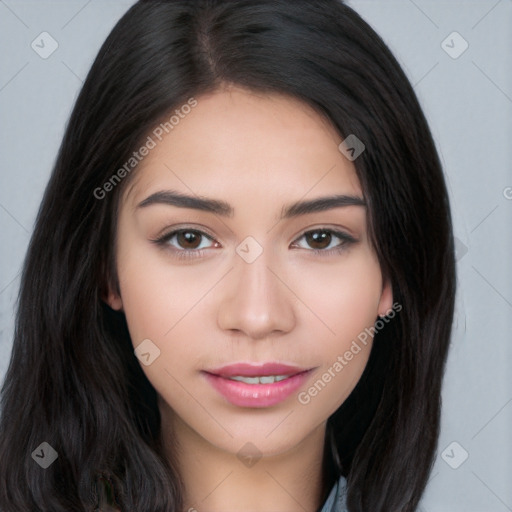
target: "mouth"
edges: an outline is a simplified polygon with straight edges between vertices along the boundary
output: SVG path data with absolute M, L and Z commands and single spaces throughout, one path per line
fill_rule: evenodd
M 263 408 L 278 404 L 286 399 L 295 391 L 302 386 L 314 368 L 305 368 L 277 363 L 267 363 L 260 365 L 240 363 L 201 372 L 214 389 L 233 405 L 241 407 Z
M 290 378 L 290 375 L 269 375 L 267 376 L 260 376 L 250 377 L 238 376 L 226 377 L 228 379 L 246 383 L 247 384 L 272 384 Z

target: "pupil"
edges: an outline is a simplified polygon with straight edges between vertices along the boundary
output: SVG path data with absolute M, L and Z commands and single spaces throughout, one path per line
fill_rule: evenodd
M 331 234 L 329 232 L 321 231 L 317 231 L 308 234 L 307 236 L 309 244 L 316 248 L 324 248 L 330 245 Z M 320 247 L 316 247 L 318 243 L 320 243 Z M 324 243 L 327 241 L 327 244 Z
M 188 248 L 196 248 L 199 244 L 197 243 L 199 239 L 199 235 L 198 237 L 197 234 L 190 231 L 185 231 L 178 234 L 179 243 L 182 244 L 183 241 L 185 245 L 190 247 Z M 195 237 L 196 244 L 193 243 Z

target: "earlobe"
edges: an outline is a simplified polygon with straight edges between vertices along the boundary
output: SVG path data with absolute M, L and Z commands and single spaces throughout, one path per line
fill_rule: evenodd
M 105 276 L 102 282 L 99 293 L 102 301 L 107 304 L 110 308 L 116 311 L 123 311 L 123 305 L 118 283 L 117 278 L 112 278 L 110 274 L 109 275 L 105 269 Z
M 106 297 L 102 299 L 114 310 L 118 311 L 122 311 L 123 306 L 121 297 L 117 294 L 112 292 L 113 291 L 109 291 Z
M 393 304 L 393 295 L 391 281 L 387 278 L 383 287 L 379 304 L 378 309 L 378 313 L 379 317 L 383 317 L 387 315 L 391 311 Z

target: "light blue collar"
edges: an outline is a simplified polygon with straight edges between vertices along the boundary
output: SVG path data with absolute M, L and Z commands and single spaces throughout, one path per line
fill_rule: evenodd
M 346 501 L 347 483 L 345 478 L 342 475 L 334 485 L 329 495 L 320 512 L 349 512 L 346 505 Z

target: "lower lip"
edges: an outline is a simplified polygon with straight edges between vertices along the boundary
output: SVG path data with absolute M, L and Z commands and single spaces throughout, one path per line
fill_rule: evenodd
M 268 384 L 249 384 L 205 372 L 203 372 L 206 378 L 211 385 L 233 405 L 241 407 L 247 407 L 260 408 L 273 406 L 283 401 L 303 385 L 309 376 L 311 369 L 292 376 L 281 381 Z

